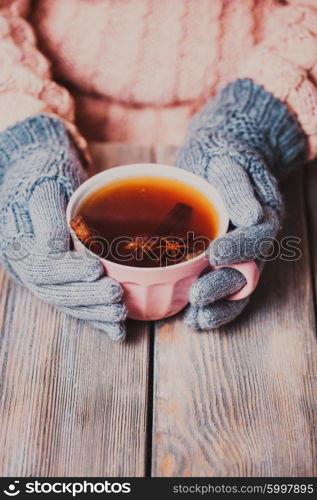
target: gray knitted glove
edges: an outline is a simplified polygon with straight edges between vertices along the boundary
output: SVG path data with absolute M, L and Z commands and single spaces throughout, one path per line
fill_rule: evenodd
M 17 124 L 0 134 L 0 258 L 14 277 L 29 288 L 35 295 L 77 318 L 88 320 L 99 329 L 107 333 L 112 340 L 122 340 L 126 333 L 122 322 L 126 316 L 126 309 L 121 302 L 122 290 L 119 284 L 105 275 L 99 259 L 69 251 L 69 232 L 65 217 L 65 209 L 70 196 L 85 177 L 76 151 L 70 140 L 62 123 L 57 119 L 44 114 L 35 116 Z
M 276 179 L 283 177 L 293 166 L 306 160 L 306 138 L 295 119 L 284 104 L 249 79 L 235 81 L 229 85 L 198 114 L 193 118 L 185 143 L 178 153 L 177 166 L 191 171 L 203 177 L 215 186 L 222 196 L 235 229 L 210 245 L 209 254 L 211 264 L 222 265 L 252 260 L 257 262 L 261 271 L 266 256 L 272 248 L 272 240 L 278 232 L 282 218 L 283 206 Z M 217 327 L 230 321 L 239 315 L 248 302 L 248 298 L 237 301 L 227 301 L 223 299 L 241 289 L 246 283 L 244 276 L 239 271 L 229 268 L 221 268 L 205 275 L 192 285 L 189 296 L 190 304 L 185 315 L 185 321 L 192 327 L 207 329 Z

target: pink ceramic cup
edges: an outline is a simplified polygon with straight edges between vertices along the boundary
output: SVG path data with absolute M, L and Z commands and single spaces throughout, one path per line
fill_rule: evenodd
M 116 263 L 105 259 L 101 259 L 106 271 L 107 275 L 118 281 L 124 289 L 124 300 L 128 310 L 128 317 L 140 320 L 156 320 L 165 318 L 175 314 L 185 307 L 188 302 L 188 291 L 190 286 L 210 264 L 205 253 L 185 262 L 165 267 L 139 268 Z M 223 235 L 227 232 L 229 221 L 228 213 L 218 192 L 210 183 L 190 172 L 175 167 L 149 163 L 144 163 L 116 167 L 102 172 L 92 177 L 82 184 L 74 193 L 69 202 L 66 215 L 68 222 L 77 215 L 80 206 L 84 199 L 97 189 L 118 180 L 133 177 L 162 177 L 168 179 L 178 180 L 193 187 L 205 196 L 217 211 L 219 219 L 219 229 L 216 237 Z M 78 251 L 90 253 L 71 230 L 75 248 Z M 251 263 L 251 275 L 257 274 Z

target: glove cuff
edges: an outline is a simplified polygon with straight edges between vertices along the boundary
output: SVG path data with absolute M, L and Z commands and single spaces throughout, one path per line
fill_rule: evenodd
M 308 151 L 307 138 L 294 115 L 289 110 L 284 103 L 280 101 L 262 87 L 256 84 L 250 79 L 239 79 L 228 85 L 213 99 L 206 106 L 193 120 L 190 134 L 205 131 L 206 134 L 219 134 L 223 137 L 227 137 L 229 143 L 233 141 L 245 145 L 247 149 L 251 149 L 259 154 L 263 160 L 278 176 L 282 176 L 295 166 L 306 161 L 308 157 Z
M 7 128 L 4 132 L 0 133 L 0 167 L 6 167 L 16 160 L 17 157 L 22 155 L 23 151 L 40 148 L 45 149 L 47 145 L 51 149 L 55 147 L 59 149 L 69 148 L 70 142 L 65 126 L 58 118 L 45 114 L 38 114 L 19 122 L 14 125 Z

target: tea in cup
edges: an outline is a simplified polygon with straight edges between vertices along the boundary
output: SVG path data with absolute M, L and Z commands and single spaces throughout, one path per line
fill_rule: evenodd
M 185 307 L 188 302 L 188 290 L 192 283 L 210 266 L 207 256 L 207 249 L 211 241 L 226 233 L 229 225 L 229 217 L 223 202 L 218 192 L 210 183 L 190 172 L 171 166 L 143 163 L 117 167 L 102 172 L 90 178 L 79 187 L 71 197 L 67 210 L 67 219 L 72 231 L 75 249 L 81 251 L 87 251 L 98 255 L 105 268 L 106 274 L 121 283 L 124 290 L 124 299 L 130 318 L 145 320 L 157 320 L 173 315 Z

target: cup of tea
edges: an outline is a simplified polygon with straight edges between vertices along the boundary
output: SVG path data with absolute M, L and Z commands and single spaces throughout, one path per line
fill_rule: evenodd
M 171 166 L 148 163 L 143 163 L 116 167 L 102 172 L 88 179 L 73 194 L 68 205 L 66 215 L 71 231 L 75 250 L 99 255 L 107 275 L 115 279 L 122 285 L 124 292 L 124 300 L 128 310 L 128 317 L 140 320 L 157 320 L 171 316 L 183 309 L 188 302 L 188 292 L 191 285 L 205 271 L 210 267 L 207 255 L 207 248 L 212 240 L 227 233 L 229 222 L 229 216 L 219 193 L 213 186 L 202 178 L 188 171 Z M 258 279 L 258 267 L 253 263 L 245 262 L 230 266 L 238 269 L 247 277 L 247 285 L 228 300 L 238 300 L 250 294 L 255 287 Z

